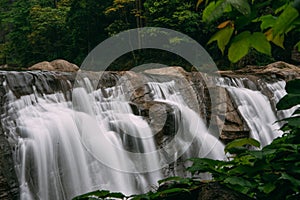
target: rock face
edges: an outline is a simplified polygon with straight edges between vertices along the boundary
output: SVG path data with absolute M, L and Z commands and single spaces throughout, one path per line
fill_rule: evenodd
M 10 91 L 14 94 L 15 97 L 19 98 L 22 96 L 31 94 L 34 92 L 41 94 L 50 94 L 55 92 L 62 91 L 67 97 L 67 99 L 70 99 L 71 86 L 71 80 L 74 80 L 76 74 L 68 73 L 44 72 L 35 71 L 37 72 L 0 72 L 0 99 L 1 105 L 0 109 L 1 115 L 6 112 L 5 103 L 9 97 L 6 85 L 9 86 Z M 4 130 L 0 125 L 0 200 L 15 200 L 19 199 L 19 186 L 18 179 L 14 167 L 14 163 L 12 154 L 14 146 L 11 140 L 8 140 L 10 134 L 11 134 L 9 130 Z M 14 120 L 8 120 L 8 122 L 12 122 Z M 15 116 L 11 116 L 12 118 Z
M 209 184 L 205 184 L 201 189 L 201 190 L 198 195 L 199 195 L 197 200 L 241 200 L 239 199 L 248 200 L 252 199 L 248 197 L 247 196 L 236 192 L 226 188 L 223 186 L 217 183 L 207 183 Z
M 0 72 L 0 92 L 1 114 L 6 113 L 5 103 L 8 97 L 8 88 L 13 94 L 17 98 L 34 93 L 43 94 L 50 94 L 58 91 L 63 93 L 68 100 L 72 99 L 71 92 L 75 80 L 83 80 L 79 77 L 88 77 L 93 80 L 92 83 L 95 88 L 101 88 L 105 96 L 109 97 L 110 93 L 105 93 L 105 88 L 122 85 L 126 88 L 124 92 L 130 101 L 130 105 L 134 114 L 142 116 L 149 124 L 152 129 L 156 134 L 156 140 L 158 145 L 162 145 L 173 136 L 169 134 L 176 132 L 176 120 L 174 116 L 176 108 L 168 103 L 155 101 L 148 85 L 147 82 L 173 82 L 176 86 L 177 91 L 182 94 L 184 103 L 199 114 L 204 120 L 212 133 L 221 139 L 225 143 L 237 138 L 248 137 L 250 131 L 244 119 L 243 119 L 229 93 L 222 87 L 215 84 L 215 77 L 209 77 L 199 72 L 185 72 L 182 68 L 176 67 L 148 70 L 142 73 L 137 73 L 132 71 L 124 72 L 101 72 L 97 73 L 87 72 L 82 72 L 72 73 L 78 70 L 78 67 L 64 60 L 56 60 L 51 62 L 41 62 L 31 67 L 30 70 L 44 70 L 46 71 L 9 72 Z M 274 94 L 261 84 L 262 81 L 269 82 L 273 82 L 279 80 L 289 80 L 300 77 L 300 68 L 283 62 L 277 62 L 264 67 L 248 67 L 243 70 L 220 72 L 221 76 L 228 78 L 228 80 L 241 79 L 246 87 L 251 89 L 260 91 L 272 100 Z M 8 139 L 9 131 L 0 127 L 0 200 L 19 199 L 18 181 L 13 167 L 12 148 L 14 145 Z M 214 191 L 218 186 L 208 186 L 207 190 L 203 190 L 201 195 L 207 197 L 202 199 L 223 199 L 219 196 L 210 195 L 206 191 Z
M 19 187 L 18 180 L 15 173 L 14 168 L 14 163 L 12 157 L 11 148 L 7 140 L 3 135 L 2 131 L 0 131 L 0 199 L 2 200 L 6 200 L 19 199 Z
M 35 70 L 52 71 L 70 72 L 75 72 L 79 70 L 79 67 L 76 65 L 69 62 L 65 60 L 59 59 L 58 59 L 51 62 L 45 61 L 38 63 L 28 68 L 30 70 Z
M 300 67 L 295 66 L 281 61 L 277 61 L 279 62 L 272 63 L 266 66 L 248 66 L 242 69 L 234 71 L 222 71 L 219 73 L 223 76 L 230 77 L 246 77 L 251 79 L 255 81 L 259 79 L 263 78 L 267 80 L 282 79 L 287 81 L 290 80 L 297 78 L 300 74 Z

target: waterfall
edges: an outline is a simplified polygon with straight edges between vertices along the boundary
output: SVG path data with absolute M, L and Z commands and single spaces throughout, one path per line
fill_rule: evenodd
M 275 109 L 271 105 L 275 106 L 279 99 L 283 97 L 286 93 L 284 89 L 285 85 L 285 81 L 281 81 L 270 83 L 261 80 L 256 84 L 250 80 L 246 78 L 219 78 L 217 81 L 218 85 L 225 87 L 231 96 L 231 98 L 234 102 L 243 118 L 246 122 L 250 129 L 250 136 L 260 142 L 262 147 L 267 145 L 271 143 L 273 139 L 282 135 L 282 131 L 280 131 L 280 124 L 275 122 L 278 120 L 288 116 L 291 114 L 291 110 L 280 112 L 274 111 Z M 272 98 L 268 98 L 263 92 L 269 92 L 272 96 Z
M 175 123 L 176 131 L 166 145 L 158 146 L 155 136 L 147 120 L 133 112 L 129 101 L 122 86 L 117 86 L 95 89 L 89 79 L 84 78 L 82 83 L 72 91 L 72 100 L 63 92 L 42 93 L 33 85 L 31 94 L 25 94 L 17 97 L 11 89 L 9 85 L 5 80 L 2 84 L 6 91 L 5 113 L 1 117 L 2 126 L 5 130 L 9 140 L 13 146 L 15 166 L 20 186 L 20 196 L 22 200 L 33 199 L 70 199 L 80 194 L 99 189 L 123 192 L 128 195 L 149 191 L 158 180 L 164 178 L 162 168 L 168 168 L 168 164 L 175 164 L 180 157 L 188 158 L 192 156 L 207 157 L 217 159 L 224 159 L 223 144 L 208 132 L 206 127 L 199 115 L 185 104 L 180 93 L 176 89 L 174 82 L 166 82 L 160 83 L 152 82 L 148 83 L 154 101 L 160 102 L 174 107 Z
M 16 174 L 19 180 L 20 196 L 22 200 L 45 199 L 70 199 L 81 194 L 96 190 L 107 190 L 121 192 L 127 195 L 147 192 L 156 185 L 158 180 L 172 175 L 183 176 L 190 176 L 182 169 L 190 163 L 183 162 L 189 157 L 205 157 L 220 160 L 224 159 L 224 146 L 216 136 L 220 133 L 210 133 L 209 127 L 217 125 L 204 115 L 217 108 L 209 108 L 214 104 L 207 102 L 216 96 L 205 98 L 207 94 L 205 90 L 212 85 L 214 90 L 221 86 L 227 90 L 231 107 L 238 114 L 239 120 L 230 119 L 226 132 L 245 131 L 242 126 L 246 124 L 250 131 L 250 136 L 260 141 L 263 146 L 267 145 L 276 137 L 281 136 L 280 125 L 274 121 L 290 115 L 293 110 L 275 112 L 275 105 L 286 93 L 284 89 L 285 82 L 281 80 L 277 81 L 267 81 L 263 79 L 251 80 L 247 78 L 216 78 L 213 84 L 208 86 L 199 81 L 176 75 L 182 73 L 175 70 L 170 74 L 148 72 L 138 73 L 133 72 L 116 74 L 113 78 L 108 73 L 107 80 L 100 82 L 96 74 L 92 74 L 75 79 L 69 74 L 60 74 L 44 72 L 2 72 L 0 78 L 0 99 L 2 103 L 1 122 L 1 129 L 12 148 Z M 239 125 L 238 129 L 231 128 L 236 121 Z M 225 98 L 219 98 L 216 102 L 223 103 Z M 203 75 L 203 81 L 212 80 Z
M 214 159 L 223 160 L 224 158 L 224 146 L 219 140 L 209 133 L 203 121 L 196 112 L 191 109 L 187 106 L 179 92 L 177 91 L 176 86 L 174 80 L 169 82 L 161 83 L 151 82 L 147 82 L 150 88 L 156 101 L 165 102 L 172 105 L 176 106 L 181 114 L 177 115 L 177 123 L 179 127 L 177 135 L 180 137 L 176 137 L 179 146 L 174 148 L 179 149 L 183 147 L 190 148 L 187 152 L 187 157 L 205 157 Z M 180 144 L 186 142 L 188 144 Z

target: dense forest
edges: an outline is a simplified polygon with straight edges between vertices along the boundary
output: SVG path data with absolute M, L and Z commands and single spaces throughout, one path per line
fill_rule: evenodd
M 298 11 L 300 6 L 300 0 L 270 0 L 266 1 L 256 0 L 219 0 L 215 1 L 205 0 L 110 0 L 103 1 L 87 0 L 43 0 L 39 1 L 33 0 L 0 0 L 0 64 L 6 64 L 16 67 L 28 67 L 37 62 L 62 58 L 80 65 L 83 60 L 92 49 L 101 42 L 111 36 L 122 31 L 139 27 L 151 26 L 168 28 L 179 31 L 193 38 L 205 47 L 220 67 L 224 66 L 231 67 L 242 66 L 246 64 L 254 64 L 259 65 L 278 60 L 283 60 L 289 62 L 296 62 L 295 55 L 299 55 L 300 47 L 300 20 Z

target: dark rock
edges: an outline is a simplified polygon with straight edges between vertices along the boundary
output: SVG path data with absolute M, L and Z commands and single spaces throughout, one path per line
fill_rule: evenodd
M 240 114 L 238 110 L 234 104 L 233 104 L 232 100 L 229 95 L 227 91 L 226 94 L 226 112 L 224 124 L 220 135 L 220 139 L 225 143 L 227 143 L 235 139 L 249 137 L 250 133 L 250 131 L 246 123 Z
M 33 93 L 33 89 L 32 87 L 34 83 L 34 79 L 32 75 L 33 74 L 21 72 L 7 72 L 5 75 L 8 87 L 9 87 L 17 98 L 18 98 L 21 96 L 31 94 Z
M 199 193 L 198 200 L 242 200 L 248 200 L 252 199 L 240 193 L 234 191 L 223 186 L 218 183 L 206 183 L 208 184 L 204 184 L 201 188 L 201 190 Z
M 19 185 L 14 168 L 14 163 L 12 157 L 12 151 L 10 146 L 0 126 L 0 199 L 3 200 L 15 200 L 19 199 Z

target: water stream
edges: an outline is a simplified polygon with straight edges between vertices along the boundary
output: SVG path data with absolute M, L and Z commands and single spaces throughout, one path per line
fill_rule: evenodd
M 80 194 L 95 190 L 108 190 L 122 192 L 127 195 L 146 192 L 156 185 L 157 181 L 169 175 L 182 175 L 183 171 L 178 161 L 193 157 L 206 157 L 220 160 L 225 158 L 223 151 L 224 145 L 207 129 L 207 125 L 197 112 L 188 106 L 178 88 L 176 81 L 168 80 L 160 82 L 148 77 L 145 86 L 149 91 L 153 108 L 149 108 L 149 115 L 148 119 L 138 113 L 134 112 L 129 98 L 123 84 L 110 87 L 93 88 L 92 80 L 84 78 L 73 88 L 71 98 L 61 91 L 49 93 L 40 93 L 34 85 L 31 94 L 16 96 L 11 89 L 9 85 L 5 80 L 2 84 L 6 91 L 5 112 L 1 117 L 1 123 L 12 146 L 16 172 L 19 179 L 21 199 L 26 200 L 40 199 L 44 200 L 61 199 L 70 199 Z M 284 88 L 285 82 L 281 81 L 273 83 L 261 83 L 270 93 L 274 94 L 272 100 L 268 99 L 266 95 L 249 80 L 222 78 L 217 81 L 219 85 L 226 88 L 240 113 L 250 129 L 251 136 L 261 142 L 262 146 L 269 144 L 274 138 L 281 135 L 278 124 L 274 123 L 278 118 L 290 114 L 290 111 L 282 112 L 274 112 L 273 106 L 285 93 Z M 160 120 L 167 120 L 171 111 L 174 132 L 164 137 L 168 139 L 162 143 L 158 138 L 162 137 L 160 132 L 155 132 L 151 124 L 155 122 L 153 118 L 158 114 L 155 106 L 166 111 Z M 170 169 L 172 173 L 165 172 Z

